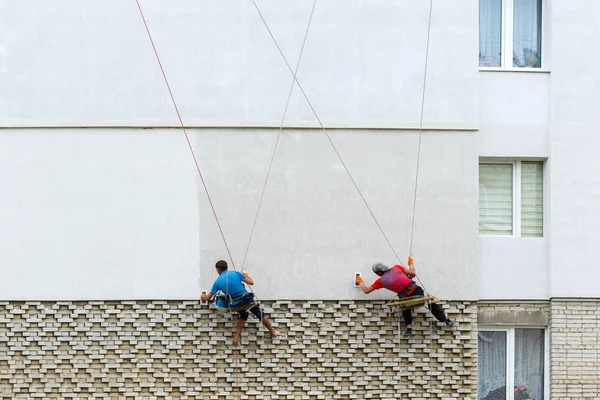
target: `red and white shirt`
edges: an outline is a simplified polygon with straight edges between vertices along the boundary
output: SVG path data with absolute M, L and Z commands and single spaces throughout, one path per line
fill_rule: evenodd
M 370 286 L 376 290 L 383 288 L 385 288 L 396 293 L 400 292 L 407 288 L 413 281 L 405 274 L 406 268 L 401 265 L 396 265 L 389 269 L 379 278 Z M 413 292 L 416 286 L 411 290 L 403 295 L 408 296 Z

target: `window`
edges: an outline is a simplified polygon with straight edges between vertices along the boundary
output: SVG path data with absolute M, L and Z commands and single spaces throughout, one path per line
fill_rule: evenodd
M 543 163 L 539 161 L 514 161 L 510 162 L 481 162 L 479 166 L 479 234 L 484 235 L 501 235 L 527 237 L 543 237 Z
M 479 67 L 514 68 L 542 68 L 542 0 L 479 0 Z
M 545 395 L 546 341 L 546 331 L 542 328 L 480 328 L 478 334 L 478 400 L 523 400 L 528 399 L 543 400 Z

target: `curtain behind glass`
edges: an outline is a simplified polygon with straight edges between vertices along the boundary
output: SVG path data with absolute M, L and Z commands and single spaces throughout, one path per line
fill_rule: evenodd
M 521 234 L 524 237 L 543 237 L 543 162 L 527 162 L 523 161 L 521 165 L 521 202 L 522 206 L 521 211 L 521 225 L 522 229 Z
M 479 331 L 478 336 L 478 396 L 479 400 L 506 400 L 506 354 L 507 332 L 503 331 Z
M 515 375 L 514 379 L 515 387 L 525 387 L 526 392 L 521 395 L 515 394 L 515 400 L 531 399 L 536 400 L 544 400 L 544 329 L 515 329 Z
M 502 23 L 502 4 L 501 0 L 479 0 L 479 66 L 490 67 L 501 67 Z
M 542 0 L 514 0 L 513 31 L 513 66 L 518 67 L 526 67 L 541 68 L 541 51 L 542 15 Z
M 512 225 L 513 219 L 513 164 L 480 164 L 479 169 L 479 233 L 483 235 L 512 235 L 513 231 Z

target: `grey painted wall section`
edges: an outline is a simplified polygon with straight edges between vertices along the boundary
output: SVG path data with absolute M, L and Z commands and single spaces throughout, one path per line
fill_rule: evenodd
M 530 327 L 535 326 L 547 326 L 550 322 L 550 311 L 549 302 L 547 300 L 538 302 L 527 301 L 523 302 L 518 301 L 513 303 L 507 302 L 494 301 L 488 302 L 482 301 L 478 303 L 478 313 L 477 322 L 479 326 L 524 326 Z
M 177 120 L 136 5 L 134 1 L 78 1 L 44 2 L 26 0 L 17 2 L 0 2 L 0 35 L 3 39 L 0 49 L 0 126 L 178 126 Z M 324 124 L 331 127 L 378 127 L 415 128 L 419 125 L 429 2 L 377 0 L 366 2 L 359 0 L 336 0 L 317 3 L 298 75 L 298 79 Z M 251 2 L 226 0 L 164 2 L 156 0 L 141 0 L 148 23 L 185 123 L 192 126 L 279 126 L 292 77 Z M 476 129 L 478 120 L 477 25 L 477 3 L 468 0 L 434 1 L 432 20 L 427 95 L 424 116 L 424 126 L 439 129 Z M 262 12 L 290 65 L 296 66 L 313 1 L 258 1 Z M 287 126 L 318 126 L 317 121 L 296 87 L 288 109 Z
M 354 271 L 362 271 L 368 284 L 376 277 L 369 268 L 376 261 L 395 263 L 394 256 L 325 137 L 322 131 L 290 130 L 282 135 L 245 267 L 257 281 L 256 288 L 263 297 L 296 299 L 303 298 L 333 299 L 338 298 L 364 298 L 363 293 L 352 285 Z M 477 269 L 476 146 L 475 133 L 448 132 L 427 132 L 423 134 L 413 248 L 420 279 L 429 291 L 444 298 L 470 299 L 476 296 Z M 417 132 L 379 131 L 331 131 L 330 135 L 379 222 L 403 262 L 409 254 L 416 160 Z M 244 130 L 204 132 L 198 139 L 197 148 L 201 158 L 207 160 L 207 183 L 213 190 L 215 203 L 235 261 L 241 267 L 277 130 L 258 130 L 250 134 Z M 204 197 L 200 197 L 201 280 L 208 287 L 215 277 L 214 261 L 227 256 L 212 215 Z M 382 291 L 370 297 L 390 298 L 390 292 Z

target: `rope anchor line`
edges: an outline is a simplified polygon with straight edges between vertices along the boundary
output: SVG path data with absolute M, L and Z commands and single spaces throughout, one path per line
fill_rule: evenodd
M 432 5 L 433 0 L 430 0 L 426 46 L 425 59 L 422 94 L 421 101 L 420 120 L 419 124 L 418 143 L 416 166 L 416 172 L 414 192 L 413 205 L 410 242 L 409 254 L 412 258 L 413 252 L 413 239 L 414 233 L 415 217 L 417 194 L 419 174 L 422 134 L 425 98 L 425 93 L 427 78 L 428 60 L 430 37 L 432 13 Z

